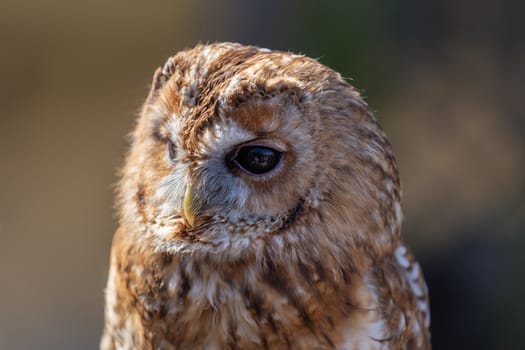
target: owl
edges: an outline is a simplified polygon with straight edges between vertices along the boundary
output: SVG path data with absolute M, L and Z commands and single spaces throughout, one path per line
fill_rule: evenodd
M 131 136 L 131 142 L 117 191 L 119 227 L 113 239 L 106 293 L 105 325 L 101 342 L 102 350 L 117 349 L 430 349 L 428 292 L 419 265 L 401 240 L 401 190 L 396 162 L 386 135 L 357 91 L 336 72 L 305 56 L 231 43 L 216 43 L 196 47 L 176 54 L 155 72 L 151 88 Z

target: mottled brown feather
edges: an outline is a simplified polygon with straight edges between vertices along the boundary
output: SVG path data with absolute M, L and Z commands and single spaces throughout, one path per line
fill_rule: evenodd
M 430 349 L 428 293 L 418 264 L 401 242 L 401 190 L 396 162 L 389 141 L 358 92 L 334 71 L 307 57 L 229 43 L 196 46 L 172 57 L 155 72 L 151 89 L 136 125 L 117 194 L 120 226 L 113 239 L 106 299 L 105 327 L 100 349 L 366 349 Z M 286 155 L 276 172 L 258 178 L 227 165 L 227 156 L 240 145 L 252 142 L 279 149 Z M 192 227 L 184 217 L 183 202 L 185 190 L 191 184 L 196 223 Z

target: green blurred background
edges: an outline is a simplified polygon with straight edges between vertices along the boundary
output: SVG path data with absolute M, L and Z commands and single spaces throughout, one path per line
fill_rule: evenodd
M 122 164 L 126 135 L 147 92 L 153 71 L 175 52 L 200 42 L 232 41 L 307 54 L 338 70 L 362 91 L 389 135 L 399 161 L 404 188 L 405 236 L 422 263 L 431 292 L 433 342 L 436 349 L 525 349 L 525 175 L 525 1 L 502 0 L 491 3 L 446 0 L 356 1 L 132 1 L 1 0 L 0 13 L 0 349 L 96 349 L 103 322 L 103 291 L 107 272 L 110 241 L 116 225 L 112 205 L 116 169 Z

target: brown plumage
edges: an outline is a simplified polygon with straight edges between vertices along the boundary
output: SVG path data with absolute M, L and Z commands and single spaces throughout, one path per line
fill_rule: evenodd
M 155 72 L 152 87 L 137 123 L 118 191 L 119 225 L 113 241 L 106 299 L 106 321 L 100 349 L 258 349 L 430 349 L 428 294 L 419 266 L 401 242 L 401 192 L 396 162 L 387 138 L 358 92 L 335 72 L 312 59 L 302 56 L 228 43 L 218 43 L 180 52 Z

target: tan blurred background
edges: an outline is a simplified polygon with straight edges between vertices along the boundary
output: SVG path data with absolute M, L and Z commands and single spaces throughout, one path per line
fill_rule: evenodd
M 146 94 L 153 71 L 175 52 L 200 42 L 231 41 L 305 53 L 340 71 L 363 91 L 391 139 L 400 164 L 405 196 L 405 235 L 422 262 L 432 294 L 433 340 L 436 349 L 525 349 L 523 330 L 525 326 L 525 115 L 525 2 L 510 0 L 487 3 L 446 0 L 418 1 L 414 0 L 306 1 L 132 1 L 2 0 L 0 8 L 0 349 L 96 349 L 103 321 L 103 295 L 111 237 L 115 227 L 112 206 L 112 186 L 125 149 L 125 137 Z

